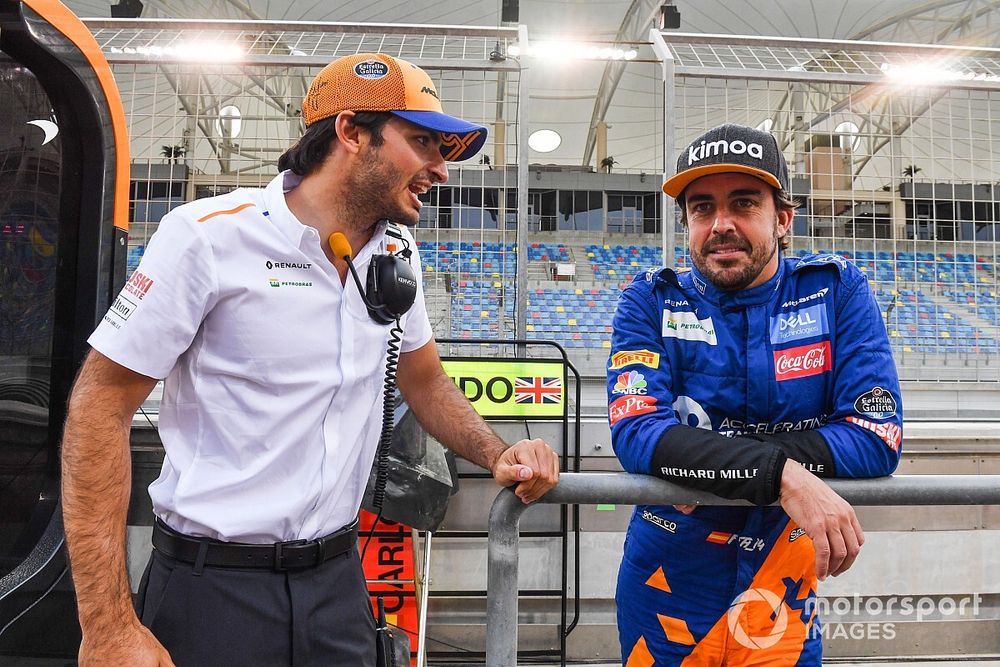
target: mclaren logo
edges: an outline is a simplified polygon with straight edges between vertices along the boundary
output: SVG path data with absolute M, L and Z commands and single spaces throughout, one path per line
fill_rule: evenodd
M 431 95 L 436 99 L 439 99 L 438 95 L 434 89 L 424 85 L 421 89 L 421 92 Z

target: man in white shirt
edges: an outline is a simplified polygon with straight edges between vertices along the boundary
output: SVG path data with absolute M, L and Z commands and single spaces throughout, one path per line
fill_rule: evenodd
M 369 476 L 381 426 L 382 385 L 390 327 L 373 321 L 342 257 L 335 257 L 328 240 L 337 231 L 346 236 L 361 274 L 375 255 L 396 254 L 420 275 L 420 261 L 408 227 L 418 223 L 420 194 L 448 177 L 445 161 L 472 158 L 485 143 L 486 128 L 443 114 L 432 80 L 413 64 L 382 54 L 357 54 L 330 63 L 313 81 L 302 108 L 307 132 L 281 159 L 282 172 L 263 190 L 243 190 L 183 205 L 164 217 L 139 266 L 90 340 L 92 348 L 73 389 L 63 445 L 63 503 L 65 524 L 82 630 L 80 665 L 374 665 L 374 627 L 356 546 L 356 517 Z M 414 305 L 402 316 L 398 384 L 423 427 L 456 453 L 489 469 L 500 485 L 512 485 L 526 503 L 537 499 L 558 482 L 558 456 L 541 440 L 523 440 L 509 447 L 485 424 L 441 368 L 418 280 Z M 125 525 L 130 483 L 129 431 L 133 414 L 160 378 L 165 380 L 159 420 L 165 455 L 161 476 L 149 487 L 156 520 L 151 559 L 140 587 L 139 614 L 133 610 L 125 557 Z

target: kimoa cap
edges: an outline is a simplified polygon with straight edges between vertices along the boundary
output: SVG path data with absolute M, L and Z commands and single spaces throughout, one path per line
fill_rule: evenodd
M 444 113 L 434 83 L 424 70 L 404 60 L 380 53 L 360 53 L 341 58 L 324 67 L 311 83 L 303 104 L 303 118 L 307 126 L 345 111 L 371 111 L 388 112 L 422 127 L 441 133 L 441 153 L 446 161 L 459 161 L 469 159 L 479 152 L 487 139 L 487 128 Z
M 789 184 L 787 164 L 775 138 L 770 133 L 745 126 L 733 124 L 724 124 L 710 130 L 693 141 L 678 157 L 675 174 L 665 182 L 662 189 L 667 194 L 675 198 L 679 197 L 690 183 L 703 176 L 716 173 L 739 172 L 752 175 L 779 189 L 788 190 Z

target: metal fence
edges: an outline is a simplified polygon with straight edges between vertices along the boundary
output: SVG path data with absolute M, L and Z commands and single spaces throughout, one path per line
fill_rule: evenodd
M 277 159 L 302 134 L 301 105 L 310 81 L 322 67 L 338 57 L 363 52 L 379 52 L 403 58 L 425 69 L 432 76 L 446 112 L 487 125 L 490 137 L 478 160 L 449 164 L 450 180 L 426 195 L 416 238 L 434 261 L 425 263 L 424 282 L 432 324 L 442 333 L 451 328 L 453 274 L 436 272 L 438 247 L 443 260 L 463 267 L 461 280 L 504 291 L 508 306 L 491 315 L 484 327 L 489 335 L 514 335 L 517 304 L 524 301 L 516 257 L 526 255 L 527 195 L 525 72 L 518 60 L 499 57 L 513 43 L 527 40 L 524 28 L 251 21 L 90 19 L 86 22 L 111 64 L 123 98 L 133 155 L 130 212 L 130 271 L 137 263 L 164 213 L 188 201 L 245 187 L 263 187 L 277 172 Z
M 874 42 L 691 34 L 651 31 L 651 41 L 664 66 L 664 170 L 671 174 L 678 153 L 706 129 L 727 121 L 757 127 L 774 133 L 790 165 L 792 195 L 802 204 L 792 225 L 792 253 L 833 251 L 852 259 L 870 278 L 886 319 L 896 358 L 904 375 L 925 380 L 927 367 L 949 368 L 955 378 L 996 381 L 1000 373 L 993 359 L 1000 348 L 1000 289 L 997 284 L 1000 244 L 1000 135 L 994 129 L 1000 116 L 1000 49 Z M 683 246 L 683 229 L 665 224 L 663 244 L 669 256 L 674 246 Z M 667 220 L 674 214 L 671 202 L 664 201 Z
M 517 661 L 518 609 L 518 525 L 521 517 L 528 508 L 510 489 L 504 489 L 497 496 L 491 509 L 489 524 L 486 667 L 513 667 Z M 1000 475 L 921 475 L 868 479 L 849 479 L 828 480 L 831 487 L 851 504 L 858 506 L 929 505 L 1000 505 Z M 558 485 L 538 502 L 561 504 L 600 503 L 649 504 L 662 505 L 694 503 L 709 505 L 748 505 L 743 501 L 724 500 L 708 493 L 694 491 L 653 477 L 620 473 L 563 473 Z

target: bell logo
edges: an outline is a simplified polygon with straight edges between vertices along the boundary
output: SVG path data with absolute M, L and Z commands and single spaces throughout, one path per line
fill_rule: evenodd
M 690 146 L 688 154 L 688 165 L 692 165 L 705 158 L 727 154 L 741 155 L 745 154 L 759 160 L 763 159 L 763 148 L 761 144 L 755 143 L 748 144 L 737 139 L 731 142 L 724 140 L 709 142 L 702 140 L 699 145 Z

